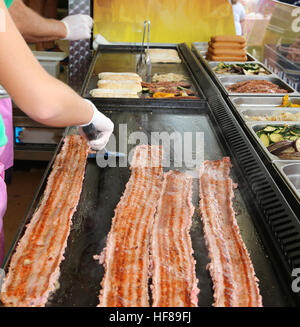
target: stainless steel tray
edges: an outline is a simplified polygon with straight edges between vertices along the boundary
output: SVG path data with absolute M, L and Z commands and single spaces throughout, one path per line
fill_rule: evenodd
M 282 102 L 282 98 L 278 97 L 265 97 L 267 96 L 248 97 L 240 96 L 236 97 L 230 96 L 229 99 L 230 101 L 236 108 L 241 107 L 263 107 L 267 109 L 266 107 L 278 107 L 280 106 Z M 289 100 L 290 99 L 292 103 L 300 105 L 300 97 L 294 96 L 289 96 Z M 285 107 L 280 107 L 283 108 Z
M 290 95 L 295 95 L 299 93 L 296 90 L 291 87 L 285 82 L 278 77 L 276 76 L 223 76 L 219 78 L 220 84 L 225 94 L 233 96 L 252 96 L 257 97 L 255 96 L 277 97 L 282 97 L 287 93 L 270 93 L 272 94 L 264 93 L 240 93 L 232 92 L 228 91 L 226 87 L 239 82 L 250 80 L 266 80 L 273 83 L 277 85 L 281 88 L 287 90 Z
M 269 74 L 261 75 L 248 75 L 230 74 L 220 74 L 213 70 L 219 63 L 220 62 L 214 62 L 210 61 L 209 64 L 210 67 L 212 71 L 218 78 L 224 76 L 261 76 L 263 77 L 272 75 L 276 76 L 265 66 L 261 63 L 257 61 L 253 62 L 250 63 L 252 64 L 256 64 L 263 68 Z M 228 62 L 228 64 L 245 64 L 245 62 Z
M 287 122 L 247 122 L 246 125 L 250 131 L 252 133 L 259 144 L 268 158 L 271 162 L 277 161 L 281 161 L 281 159 L 277 156 L 274 155 L 269 152 L 260 139 L 257 135 L 256 133 L 257 131 L 265 126 L 270 125 L 280 125 L 287 124 Z M 288 125 L 292 126 L 297 126 L 299 129 L 300 127 L 300 123 L 295 122 L 288 123 Z M 300 164 L 300 160 L 290 160 L 293 162 L 299 162 Z
M 299 202 L 300 202 L 300 162 L 287 160 L 278 160 L 273 163 L 273 164 L 283 179 L 292 191 L 296 197 Z
M 279 121 L 262 120 L 258 120 L 256 121 L 248 117 L 255 116 L 264 116 L 268 115 L 270 116 L 278 114 L 282 112 L 291 113 L 300 113 L 300 108 L 286 108 L 270 107 L 266 108 L 256 107 L 241 107 L 236 109 L 238 113 L 242 118 L 245 122 L 262 122 L 272 124 L 275 122 L 281 122 Z M 281 120 L 282 123 L 286 124 L 287 123 L 291 124 L 300 123 L 300 118 L 299 121 L 295 121 Z

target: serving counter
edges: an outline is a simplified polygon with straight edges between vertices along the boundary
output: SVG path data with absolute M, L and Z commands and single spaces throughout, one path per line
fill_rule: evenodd
M 194 48 L 192 52 L 185 43 L 178 45 L 154 45 L 158 47 L 176 49 L 182 61 L 181 65 L 156 65 L 153 72 L 166 73 L 173 72 L 185 74 L 191 82 L 200 99 L 195 100 L 183 99 L 155 99 L 151 98 L 127 99 L 93 98 L 89 96 L 89 90 L 95 87 L 97 73 L 104 71 L 128 71 L 135 72 L 136 56 L 140 51 L 140 46 L 111 45 L 100 46 L 95 54 L 82 86 L 82 95 L 89 98 L 104 113 L 111 118 L 115 125 L 115 137 L 118 150 L 124 134 L 120 134 L 120 126 L 126 126 L 126 133 L 128 137 L 134 132 L 142 132 L 149 145 L 155 132 L 157 136 L 165 132 L 169 135 L 178 134 L 183 141 L 187 133 L 192 134 L 190 145 L 194 156 L 198 150 L 196 146 L 196 133 L 202 133 L 204 147 L 203 160 L 218 160 L 226 156 L 230 157 L 232 164 L 231 177 L 238 187 L 234 192 L 234 209 L 242 237 L 249 252 L 258 279 L 264 306 L 286 306 L 299 305 L 300 298 L 291 288 L 293 269 L 300 266 L 300 207 L 296 195 L 282 179 L 272 162 L 267 161 L 261 149 L 234 108 L 233 104 L 235 100 L 226 95 L 218 83 L 218 79 L 205 60 Z M 104 269 L 94 257 L 102 252 L 105 247 L 115 209 L 123 193 L 130 174 L 128 164 L 109 167 L 100 168 L 94 159 L 88 159 L 81 196 L 73 221 L 63 262 L 60 267 L 59 288 L 49 297 L 47 306 L 97 306 Z M 198 296 L 198 306 L 211 306 L 213 302 L 213 285 L 207 267 L 209 260 L 203 232 L 203 225 L 199 215 L 198 166 L 190 166 L 187 161 L 179 168 L 174 159 L 175 144 L 171 142 L 167 154 L 168 166 L 164 167 L 164 172 L 173 169 L 188 173 L 193 176 L 193 204 L 196 208 L 190 232 L 196 265 L 196 275 L 200 292 Z M 36 195 L 20 228 L 3 266 L 4 273 L 8 271 L 11 259 L 23 234 L 34 212 L 38 207 L 55 159 L 61 148 L 63 141 L 62 139 L 49 165 L 38 189 Z M 134 141 L 127 139 L 126 144 L 128 153 L 138 144 L 138 138 Z M 74 133 L 74 129 L 67 129 L 65 135 Z

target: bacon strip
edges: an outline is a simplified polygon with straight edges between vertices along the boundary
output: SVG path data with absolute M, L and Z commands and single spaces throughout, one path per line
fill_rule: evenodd
M 216 161 L 205 161 L 200 172 L 199 190 L 200 194 L 200 208 L 204 229 L 204 233 L 211 261 L 209 265 L 209 269 L 214 285 L 214 306 L 235 307 L 241 306 L 248 307 L 262 306 L 262 300 L 259 292 L 257 279 L 248 252 L 242 239 L 240 233 L 232 206 L 233 190 L 233 183 L 229 176 L 231 164 L 229 157 L 222 160 Z
M 55 290 L 55 285 L 58 280 L 60 271 L 59 267 L 67 244 L 67 239 L 70 232 L 71 220 L 79 201 L 85 170 L 86 161 L 89 148 L 85 141 L 79 135 L 70 135 L 65 138 L 63 147 L 56 159 L 51 173 L 49 176 L 44 194 L 39 207 L 34 214 L 30 222 L 27 226 L 25 233 L 19 243 L 15 253 L 12 257 L 9 270 L 2 288 L 1 300 L 7 306 L 25 307 L 30 306 L 45 306 L 50 293 Z
M 189 230 L 192 223 L 192 217 L 194 212 L 194 208 L 191 202 L 192 192 L 192 178 L 185 174 L 175 171 L 170 171 L 164 175 L 164 180 L 162 189 L 162 193 L 155 218 L 152 234 L 151 248 L 152 262 L 153 266 L 152 273 L 152 285 L 153 307 L 186 307 L 197 306 L 198 301 L 197 296 L 198 292 L 196 275 L 195 270 L 195 261 L 192 255 L 193 251 Z
M 108 236 L 106 248 L 100 257 L 104 257 L 105 274 L 101 284 L 102 287 L 99 298 L 100 302 L 99 306 L 106 307 L 144 307 L 149 306 L 148 285 L 150 257 L 149 251 L 150 235 L 155 212 L 161 191 L 163 173 L 162 170 L 162 152 L 160 147 L 142 145 L 137 147 L 131 164 L 131 176 L 127 184 L 123 195 L 115 210 L 115 214 L 112 222 L 112 226 Z

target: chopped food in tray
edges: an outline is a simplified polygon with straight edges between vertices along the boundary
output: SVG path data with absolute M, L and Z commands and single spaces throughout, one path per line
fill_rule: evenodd
M 300 128 L 295 126 L 283 125 L 268 125 L 255 132 L 266 147 L 272 154 L 277 156 L 281 159 L 290 160 L 300 160 Z
M 196 94 L 195 93 L 191 88 L 191 84 L 187 82 L 156 82 L 150 83 L 142 82 L 142 87 L 143 93 L 146 93 L 146 97 L 161 98 L 179 98 L 184 97 L 191 98 L 195 98 Z
M 130 98 L 159 98 L 182 99 L 199 99 L 195 92 L 191 89 L 192 85 L 191 84 L 184 75 L 172 73 L 164 74 L 154 74 L 151 83 L 142 82 L 141 77 L 135 73 L 117 73 L 105 72 L 98 75 L 97 88 L 90 91 L 91 97 Z
M 255 121 L 300 121 L 300 112 L 296 113 L 287 112 L 281 111 L 283 112 L 278 112 L 272 115 L 268 115 L 254 116 L 245 115 L 245 118 Z
M 265 80 L 261 80 L 251 79 L 253 80 L 248 80 L 235 83 L 229 86 L 227 86 L 227 90 L 230 92 L 237 93 L 272 93 L 270 94 L 279 93 L 285 93 L 289 92 L 285 89 L 282 89 L 277 85 L 269 81 Z
M 187 79 L 184 75 L 180 74 L 171 73 L 163 74 L 157 74 L 156 72 L 152 78 L 152 82 L 178 82 L 187 80 Z
M 298 108 L 299 107 L 300 109 L 300 104 L 293 104 L 291 100 L 290 99 L 288 94 L 287 94 L 283 97 L 282 104 L 281 103 L 280 107 L 294 107 Z
M 242 75 L 269 75 L 270 73 L 265 69 L 258 64 L 254 63 L 245 63 L 227 64 L 223 62 L 221 62 L 216 66 L 212 69 L 218 74 L 231 75 L 231 74 Z

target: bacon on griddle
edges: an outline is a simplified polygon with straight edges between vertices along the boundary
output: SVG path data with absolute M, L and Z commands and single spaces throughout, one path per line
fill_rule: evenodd
M 67 243 L 67 239 L 70 232 L 71 220 L 77 206 L 80 196 L 85 170 L 86 163 L 89 147 L 82 137 L 77 135 L 70 135 L 65 138 L 63 146 L 53 165 L 52 171 L 48 178 L 47 185 L 38 209 L 35 212 L 30 222 L 27 226 L 24 236 L 22 237 L 12 258 L 6 278 L 2 287 L 1 300 L 7 306 L 23 307 L 34 306 L 44 306 L 48 299 L 50 293 L 55 290 L 55 285 L 58 279 L 60 271 L 59 268 Z
M 229 174 L 231 165 L 229 157 L 222 160 L 216 161 L 205 161 L 200 171 L 199 184 L 201 217 L 204 227 L 204 233 L 211 261 L 209 265 L 209 270 L 213 281 L 215 306 L 234 307 L 251 307 L 262 306 L 262 300 L 259 292 L 258 283 L 249 254 L 241 237 L 232 206 L 233 190 L 233 184 Z
M 131 165 L 131 176 L 128 182 L 124 193 L 120 201 L 116 207 L 111 229 L 108 235 L 107 243 L 103 253 L 104 259 L 105 274 L 101 284 L 102 288 L 100 292 L 99 300 L 100 300 L 99 306 L 106 307 L 149 307 L 148 285 L 150 257 L 149 251 L 150 235 L 156 208 L 160 196 L 163 176 L 162 165 L 162 151 L 160 146 L 154 146 L 142 145 L 137 147 Z
M 152 265 L 152 285 L 153 307 L 186 307 L 197 306 L 198 301 L 197 297 L 198 291 L 195 270 L 195 261 L 192 254 L 193 252 L 189 231 L 191 225 L 194 208 L 191 202 L 192 192 L 192 178 L 186 174 L 175 171 L 170 171 L 164 175 L 164 180 L 162 188 L 162 192 L 154 222 L 152 233 L 151 249 Z

